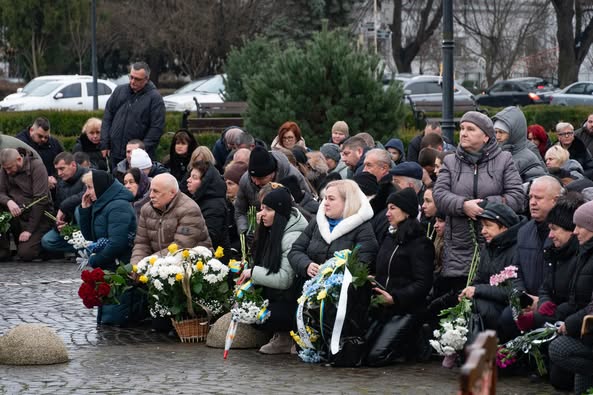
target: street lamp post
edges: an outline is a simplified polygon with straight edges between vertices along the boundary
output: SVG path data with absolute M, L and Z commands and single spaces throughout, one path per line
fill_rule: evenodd
M 453 23 L 453 0 L 443 0 L 443 34 L 442 47 L 443 63 L 442 86 L 443 95 L 442 122 L 441 128 L 444 138 L 452 144 L 454 141 L 454 131 L 455 127 L 453 115 L 454 93 L 454 86 L 453 82 L 454 70 L 454 46 Z
M 96 42 L 96 0 L 92 0 L 91 5 L 91 56 L 92 74 L 93 82 L 92 80 L 93 88 L 93 110 L 97 111 L 98 107 L 98 93 L 97 70 Z

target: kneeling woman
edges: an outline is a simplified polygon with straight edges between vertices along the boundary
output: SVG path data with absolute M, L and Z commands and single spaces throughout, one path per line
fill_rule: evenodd
M 79 210 L 81 231 L 85 239 L 96 242 L 100 240 L 106 243 L 104 247 L 90 256 L 88 264 L 93 267 L 99 267 L 103 269 L 116 270 L 116 259 L 127 264 L 130 260 L 132 247 L 137 225 L 135 212 L 131 205 L 133 198 L 132 194 L 118 181 L 114 179 L 112 175 L 104 171 L 98 170 L 93 170 L 83 175 L 82 180 L 86 187 L 86 191 L 83 196 Z
M 255 266 L 251 269 L 243 271 L 239 280 L 239 284 L 250 278 L 254 285 L 262 286 L 264 290 L 262 296 L 269 300 L 270 318 L 257 328 L 275 333 L 269 343 L 261 347 L 259 351 L 265 354 L 273 354 L 290 353 L 292 342 L 289 332 L 294 326 L 294 320 L 296 309 L 296 293 L 293 288 L 295 274 L 287 258 L 293 244 L 307 226 L 307 222 L 301 213 L 292 206 L 292 198 L 287 188 L 280 187 L 273 190 L 263 197 L 260 214 L 261 221 L 256 231 L 255 240 L 256 245 L 254 262 Z
M 387 365 L 408 352 L 414 352 L 407 346 L 416 344 L 420 326 L 420 313 L 424 310 L 426 298 L 432 286 L 434 262 L 434 245 L 425 235 L 425 231 L 417 219 L 418 211 L 418 203 L 416 194 L 412 188 L 406 188 L 389 196 L 387 200 L 387 210 L 386 215 L 390 224 L 389 233 L 383 240 L 377 256 L 375 281 L 378 286 L 372 290 L 381 295 L 384 303 L 377 310 L 371 311 L 373 322 L 368 333 L 369 349 L 367 364 L 373 366 Z

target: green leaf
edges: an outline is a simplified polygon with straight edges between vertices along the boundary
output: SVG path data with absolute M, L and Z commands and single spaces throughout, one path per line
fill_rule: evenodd
M 227 282 L 222 282 L 219 287 L 218 291 L 220 292 L 218 293 L 224 294 L 228 292 L 229 291 L 229 287 Z
M 201 283 L 194 283 L 192 286 L 192 292 L 197 295 L 200 294 L 203 288 L 203 284 Z

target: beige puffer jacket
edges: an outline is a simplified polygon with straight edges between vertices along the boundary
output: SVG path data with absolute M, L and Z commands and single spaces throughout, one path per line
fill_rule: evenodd
M 211 240 L 199 206 L 190 198 L 180 192 L 173 199 L 165 211 L 156 210 L 149 202 L 143 206 L 138 220 L 138 226 L 131 260 L 131 264 L 136 264 L 145 257 L 154 254 L 165 257 L 169 245 L 174 242 L 181 248 L 189 248 L 197 246 L 212 248 Z

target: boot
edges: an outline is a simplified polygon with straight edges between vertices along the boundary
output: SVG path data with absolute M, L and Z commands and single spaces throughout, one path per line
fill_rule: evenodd
M 259 352 L 265 354 L 286 354 L 290 353 L 293 341 L 291 337 L 288 332 L 276 332 L 270 341 L 259 349 Z

